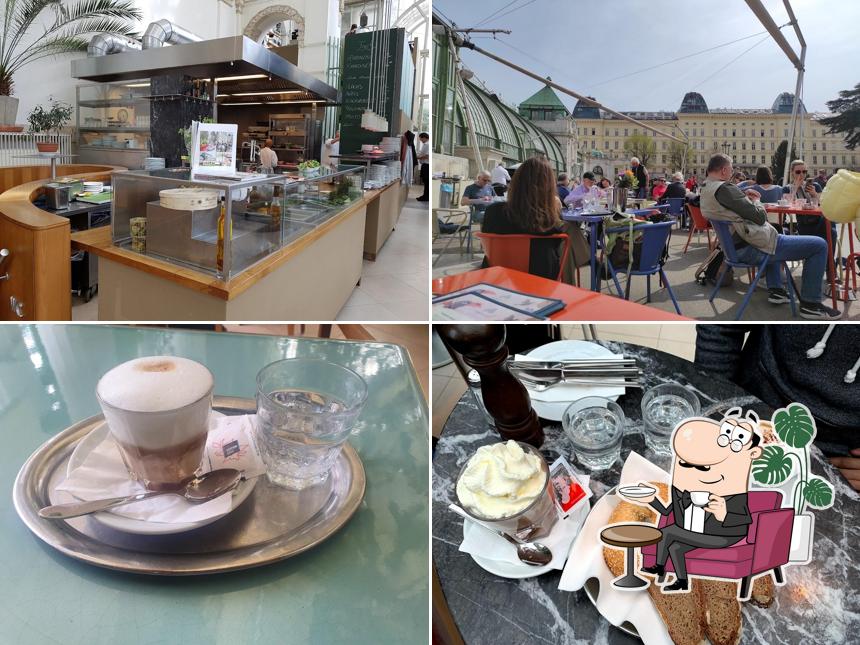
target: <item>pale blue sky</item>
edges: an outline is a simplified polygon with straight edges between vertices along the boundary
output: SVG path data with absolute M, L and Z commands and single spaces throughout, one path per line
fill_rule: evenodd
M 795 91 L 796 71 L 778 45 L 769 37 L 711 79 L 707 78 L 763 38 L 766 34 L 621 80 L 599 84 L 618 76 L 765 30 L 744 1 L 656 0 L 518 0 L 503 13 L 519 7 L 523 8 L 490 20 L 480 27 L 510 28 L 512 35 L 499 34 L 498 41 L 476 35 L 475 44 L 583 94 L 591 95 L 610 107 L 621 110 L 677 110 L 686 91 L 700 91 L 709 107 L 769 108 L 780 91 Z M 809 111 L 826 111 L 826 101 L 836 98 L 838 92 L 860 83 L 858 26 L 860 22 L 860 0 L 792 0 L 792 6 L 808 45 L 803 99 Z M 508 103 L 519 103 L 539 89 L 541 84 L 475 52 L 463 50 L 463 63 Z M 511 0 L 433 0 L 433 7 L 462 27 L 474 26 L 507 4 Z M 782 0 L 763 0 L 778 26 L 788 21 Z M 792 26 L 782 30 L 791 45 L 800 53 Z M 572 97 L 560 95 L 569 108 L 576 102 Z

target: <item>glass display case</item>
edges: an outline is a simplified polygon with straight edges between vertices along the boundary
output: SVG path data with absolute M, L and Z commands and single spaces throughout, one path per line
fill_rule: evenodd
M 312 176 L 287 175 L 253 176 L 240 180 L 192 177 L 189 168 L 113 173 L 112 240 L 116 246 L 209 273 L 225 280 L 235 276 L 271 254 L 309 233 L 341 212 L 363 196 L 364 167 L 343 165 L 335 171 L 324 169 Z
M 146 80 L 115 83 L 99 83 L 80 85 L 76 87 L 77 107 L 77 133 L 80 163 L 109 163 L 132 168 L 142 167 L 144 158 L 149 155 L 150 121 L 150 83 Z

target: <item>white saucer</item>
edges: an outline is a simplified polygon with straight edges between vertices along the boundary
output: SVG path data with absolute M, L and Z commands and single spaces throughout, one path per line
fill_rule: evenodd
M 539 567 L 522 563 L 514 563 L 493 559 L 484 558 L 473 554 L 468 554 L 481 568 L 497 576 L 512 579 L 524 579 L 539 576 L 552 570 L 552 566 L 548 565 Z M 504 539 L 472 521 L 464 518 L 463 523 L 463 531 L 464 539 L 473 531 L 478 531 L 486 535 L 486 540 L 495 540 L 504 541 Z
M 226 513 L 194 522 L 178 523 L 148 522 L 117 515 L 109 510 L 90 514 L 92 518 L 100 523 L 113 529 L 129 533 L 144 535 L 162 535 L 180 533 L 196 529 L 216 521 L 233 511 L 246 500 L 256 485 L 258 477 L 241 481 L 233 492 L 231 509 Z M 68 462 L 67 475 L 82 464 L 89 453 L 104 441 L 109 439 L 109 430 L 106 423 L 101 423 L 77 444 Z M 53 490 L 51 494 L 51 502 L 56 504 L 80 501 L 68 492 Z M 212 419 L 224 416 L 221 412 L 212 411 Z
M 515 563 L 491 558 L 486 558 L 469 553 L 476 564 L 488 572 L 501 577 L 512 579 L 524 579 L 538 576 L 553 570 L 561 571 L 563 569 L 554 569 L 550 564 L 539 567 L 519 562 Z M 508 545 L 506 540 L 497 534 L 464 517 L 463 522 L 463 531 L 464 539 L 474 531 L 478 531 L 487 542 L 497 541 L 502 544 Z M 587 500 L 582 500 L 566 519 L 560 519 L 556 527 L 557 528 L 563 523 L 578 524 L 577 535 L 585 521 L 590 510 L 590 506 Z M 568 550 L 576 539 L 576 535 L 574 535 L 567 546 Z M 544 541 L 538 538 L 538 542 Z M 513 545 L 508 546 L 513 549 Z
M 656 489 L 650 486 L 629 485 L 618 489 L 618 492 L 624 496 L 630 498 L 641 498 L 646 497 L 656 492 Z
M 564 340 L 549 343 L 536 348 L 527 354 L 529 359 L 542 360 L 565 360 L 595 358 L 605 358 L 615 356 L 612 351 L 596 343 L 579 340 Z M 601 386 L 563 386 L 576 391 L 576 395 L 566 401 L 549 401 L 539 400 L 545 393 L 539 393 L 526 387 L 530 395 L 532 406 L 539 416 L 545 419 L 555 421 L 561 421 L 564 412 L 573 401 L 590 396 L 601 396 L 617 402 L 620 395 L 610 393 L 618 389 Z

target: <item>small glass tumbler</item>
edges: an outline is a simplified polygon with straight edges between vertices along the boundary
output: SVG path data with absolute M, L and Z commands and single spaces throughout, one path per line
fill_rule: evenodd
M 690 390 L 680 385 L 674 384 L 662 384 L 646 391 L 643 395 L 641 403 L 641 410 L 644 427 L 645 441 L 648 448 L 655 452 L 667 454 L 671 451 L 670 442 L 672 433 L 676 425 L 686 418 L 699 416 L 701 411 L 700 403 L 696 395 Z
M 366 401 L 367 389 L 365 381 L 352 370 L 323 360 L 309 359 L 285 359 L 264 367 L 257 376 L 257 407 L 256 430 L 257 442 L 271 482 L 291 489 L 300 490 L 325 482 Z
M 505 532 L 522 540 L 531 541 L 549 535 L 552 529 L 558 520 L 558 513 L 550 478 L 549 467 L 541 453 L 533 447 L 521 442 L 517 442 L 523 450 L 540 458 L 541 466 L 541 471 L 544 477 L 542 492 L 525 508 L 517 513 L 504 518 L 492 518 L 484 516 L 469 508 L 458 498 L 458 503 L 469 516 L 500 531 Z M 458 475 L 457 482 L 461 478 L 469 462 L 467 459 L 462 466 Z
M 620 456 L 621 444 L 624 432 L 625 416 L 620 406 L 612 400 L 601 397 L 586 397 L 572 403 L 565 411 L 562 417 L 562 426 L 573 445 L 575 457 L 586 467 L 592 470 L 604 470 L 610 468 Z

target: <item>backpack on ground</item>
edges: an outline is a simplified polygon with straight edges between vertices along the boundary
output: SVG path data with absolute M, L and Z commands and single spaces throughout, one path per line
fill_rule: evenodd
M 717 278 L 725 263 L 725 257 L 723 251 L 718 247 L 709 254 L 706 259 L 696 270 L 694 275 L 696 282 L 703 286 L 711 285 L 715 285 Z M 721 282 L 720 287 L 726 287 L 732 284 L 734 278 L 733 269 L 728 266 Z

